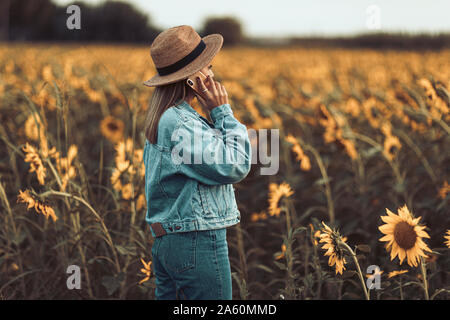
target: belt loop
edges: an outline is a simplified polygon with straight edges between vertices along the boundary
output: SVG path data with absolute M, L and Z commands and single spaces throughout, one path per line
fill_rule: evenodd
M 160 222 L 156 222 L 156 223 L 151 224 L 151 228 L 152 228 L 154 232 L 156 237 L 159 237 L 167 234 L 167 233 Z

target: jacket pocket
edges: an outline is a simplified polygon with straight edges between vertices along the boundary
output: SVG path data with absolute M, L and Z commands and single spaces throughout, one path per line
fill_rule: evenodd
M 196 262 L 197 232 L 193 231 L 191 232 L 180 232 L 170 233 L 162 237 L 161 244 L 159 251 L 163 251 L 161 253 L 165 267 L 170 271 L 178 273 L 194 268 L 196 264 Z
M 210 217 L 210 218 L 224 216 L 227 211 L 227 202 L 225 198 L 225 185 L 206 185 L 199 182 L 198 185 L 198 189 L 203 209 L 205 216 Z

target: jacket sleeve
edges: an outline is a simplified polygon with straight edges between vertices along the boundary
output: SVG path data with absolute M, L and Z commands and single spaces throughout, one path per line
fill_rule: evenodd
M 171 140 L 173 145 L 172 152 L 172 160 L 177 168 L 177 172 L 208 185 L 218 185 L 223 184 L 236 183 L 244 179 L 250 171 L 252 154 L 251 153 L 251 146 L 246 126 L 241 123 L 234 117 L 233 112 L 229 104 L 223 104 L 212 109 L 210 115 L 215 127 L 211 128 L 205 126 L 200 119 L 193 119 L 186 121 L 181 121 L 173 132 Z

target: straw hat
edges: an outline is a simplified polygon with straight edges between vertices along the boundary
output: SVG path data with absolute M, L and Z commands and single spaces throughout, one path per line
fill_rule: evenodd
M 158 73 L 150 79 L 144 82 L 144 85 L 151 87 L 173 83 L 186 78 L 200 70 L 207 65 L 211 61 L 221 48 L 223 43 L 223 37 L 219 34 L 211 34 L 201 38 L 199 34 L 191 26 L 185 25 L 175 26 L 160 33 L 154 40 L 149 51 Z

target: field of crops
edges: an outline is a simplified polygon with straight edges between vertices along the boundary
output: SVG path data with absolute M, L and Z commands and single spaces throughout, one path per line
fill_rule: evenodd
M 222 50 L 212 62 L 215 76 L 227 89 L 235 116 L 250 129 L 280 129 L 279 169 L 276 175 L 261 175 L 262 163 L 253 164 L 248 177 L 235 186 L 242 223 L 227 229 L 235 299 L 450 299 L 450 51 L 424 52 L 286 48 L 282 49 L 233 48 Z M 141 84 L 155 73 L 147 47 L 51 45 L 18 45 L 0 45 L 0 299 L 154 299 L 155 282 L 151 262 L 152 237 L 145 221 L 144 170 L 142 159 L 144 141 L 143 120 L 152 89 Z M 81 271 L 81 289 L 68 290 L 69 265 L 78 265 Z

